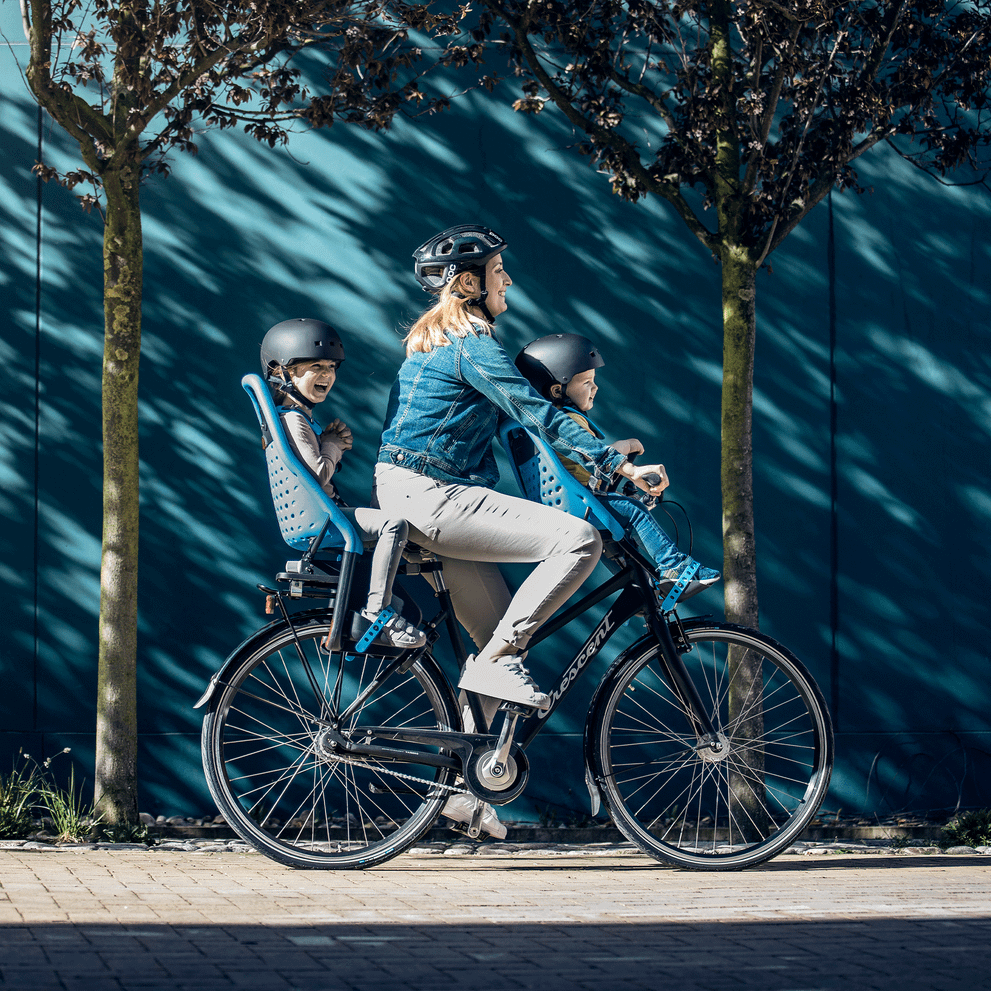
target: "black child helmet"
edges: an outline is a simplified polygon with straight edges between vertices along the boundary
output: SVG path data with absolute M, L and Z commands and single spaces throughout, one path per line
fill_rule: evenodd
M 556 383 L 565 388 L 574 376 L 586 371 L 604 366 L 604 361 L 595 345 L 585 336 L 570 333 L 548 335 L 535 340 L 522 349 L 515 359 L 516 368 L 544 398 L 552 399 L 550 389 Z
M 339 334 L 329 325 L 319 320 L 306 318 L 297 318 L 279 322 L 267 332 L 262 342 L 260 355 L 264 378 L 268 381 L 274 373 L 298 361 L 332 360 L 340 364 L 345 358 L 344 347 Z
M 315 319 L 297 318 L 280 322 L 271 328 L 266 334 L 261 345 L 260 354 L 263 377 L 273 390 L 291 397 L 307 408 L 312 408 L 312 403 L 297 390 L 285 370 L 295 362 L 304 361 L 330 360 L 339 364 L 345 360 L 344 348 L 339 334 L 330 325 Z

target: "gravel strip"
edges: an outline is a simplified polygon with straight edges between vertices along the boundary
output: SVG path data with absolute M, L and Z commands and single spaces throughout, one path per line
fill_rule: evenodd
M 460 837 L 452 837 L 451 841 L 422 843 L 411 848 L 406 852 L 415 856 L 468 856 L 513 857 L 537 853 L 550 856 L 641 856 L 640 851 L 631 843 L 552 843 L 472 842 Z M 256 850 L 240 839 L 226 840 L 197 838 L 181 839 L 165 838 L 150 845 L 131 843 L 61 843 L 37 839 L 0 840 L 0 849 L 47 852 L 82 853 L 93 851 L 144 851 L 186 853 L 196 855 L 219 853 L 256 854 Z M 880 841 L 868 842 L 798 842 L 787 849 L 783 854 L 814 857 L 846 854 L 890 856 L 959 856 L 991 854 L 991 846 L 956 846 L 943 849 L 934 845 L 894 845 Z

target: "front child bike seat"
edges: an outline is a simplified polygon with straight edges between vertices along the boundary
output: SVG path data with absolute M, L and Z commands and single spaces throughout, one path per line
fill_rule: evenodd
M 547 505 L 586 520 L 599 530 L 607 532 L 617 542 L 623 540 L 626 535 L 623 525 L 588 488 L 580 483 L 564 468 L 555 451 L 543 439 L 527 430 L 514 421 L 505 420 L 500 429 L 500 439 L 508 455 L 511 466 L 521 491 L 527 499 Z

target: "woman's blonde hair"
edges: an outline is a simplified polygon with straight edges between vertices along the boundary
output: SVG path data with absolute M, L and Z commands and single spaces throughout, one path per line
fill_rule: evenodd
M 456 337 L 465 337 L 469 334 L 492 334 L 492 328 L 489 323 L 470 311 L 475 301 L 469 297 L 472 291 L 464 279 L 472 273 L 462 272 L 441 289 L 436 302 L 415 321 L 404 339 L 407 355 L 418 352 L 430 352 L 433 348 L 448 345 L 447 332 L 453 333 Z

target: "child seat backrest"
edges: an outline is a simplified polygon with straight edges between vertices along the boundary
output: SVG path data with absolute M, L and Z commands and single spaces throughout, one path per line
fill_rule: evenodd
M 620 521 L 614 517 L 592 491 L 575 479 L 563 466 L 554 450 L 544 440 L 513 421 L 506 420 L 500 429 L 500 438 L 506 451 L 520 490 L 527 499 L 547 505 L 587 520 L 598 529 L 607 532 L 617 541 L 624 539 L 625 531 Z
M 319 534 L 329 517 L 330 523 L 317 551 L 336 549 L 361 554 L 363 545 L 358 531 L 324 491 L 315 476 L 299 459 L 288 441 L 269 389 L 258 374 L 247 374 L 242 379 L 242 385 L 252 401 L 262 432 L 271 493 L 281 533 L 287 544 L 297 550 L 306 550 L 311 540 Z

